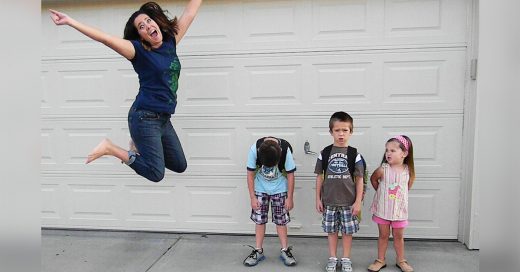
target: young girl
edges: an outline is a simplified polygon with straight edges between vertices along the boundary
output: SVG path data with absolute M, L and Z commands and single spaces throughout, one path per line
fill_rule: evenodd
M 180 18 L 169 19 L 164 11 L 156 2 L 149 2 L 144 4 L 130 16 L 125 26 L 123 38 L 116 37 L 77 21 L 66 14 L 55 10 L 50 10 L 52 20 L 57 25 L 68 25 L 90 38 L 104 44 L 131 62 L 139 78 L 139 91 L 128 115 L 129 130 L 133 141 L 130 145 L 130 150 L 126 150 L 105 139 L 87 155 L 87 164 L 105 155 L 114 156 L 129 166 L 138 174 L 154 182 L 158 182 L 164 178 L 165 168 L 179 173 L 184 172 L 187 166 L 186 159 L 179 139 L 172 125 L 170 118 L 174 114 L 177 103 L 178 80 L 181 67 L 176 51 L 177 46 L 186 33 L 196 15 L 202 0 L 190 0 Z
M 385 256 L 391 229 L 394 240 L 394 246 L 397 258 L 396 265 L 402 272 L 411 272 L 413 269 L 404 257 L 404 239 L 403 237 L 404 229 L 408 224 L 408 192 L 412 185 L 415 179 L 415 174 L 413 156 L 413 148 L 411 140 L 406 135 L 400 135 L 392 138 L 387 141 L 384 156 L 380 167 L 374 171 L 370 179 L 372 185 L 376 192 L 371 208 L 373 215 L 372 220 L 378 224 L 379 233 L 378 244 L 378 258 L 368 268 L 368 270 L 374 272 L 386 267 Z

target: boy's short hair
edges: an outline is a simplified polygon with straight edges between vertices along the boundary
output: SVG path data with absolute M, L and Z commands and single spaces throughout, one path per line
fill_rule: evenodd
M 338 111 L 338 112 L 333 113 L 329 121 L 329 131 L 333 131 L 332 130 L 334 126 L 334 123 L 338 121 L 342 122 L 346 122 L 350 123 L 350 131 L 353 132 L 353 119 L 349 114 L 342 111 Z
M 281 148 L 277 142 L 275 141 L 269 140 L 265 140 L 260 146 L 258 149 L 258 153 L 257 155 L 261 164 L 268 167 L 273 167 L 277 165 L 280 159 L 281 153 L 282 152 Z

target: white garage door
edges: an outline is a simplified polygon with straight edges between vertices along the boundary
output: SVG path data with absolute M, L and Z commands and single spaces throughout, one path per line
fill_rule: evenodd
M 332 142 L 328 129 L 328 117 L 335 111 L 342 110 L 350 113 L 356 121 L 351 144 L 358 147 L 367 160 L 371 172 L 377 167 L 383 154 L 385 139 L 399 133 L 407 134 L 414 140 L 417 180 L 410 194 L 410 226 L 407 232 L 408 237 L 437 238 L 456 238 L 461 180 L 461 153 L 467 42 L 468 0 L 279 0 L 205 1 L 198 17 L 178 49 L 183 66 L 179 92 L 179 104 L 173 122 L 185 149 L 189 164 L 187 172 L 180 174 L 168 173 L 163 182 L 155 184 L 141 178 L 114 158 L 102 158 L 90 165 L 84 165 L 86 155 L 104 136 L 125 147 L 129 139 L 126 116 L 138 88 L 137 77 L 129 62 L 70 28 L 54 26 L 45 10 L 50 7 L 61 10 L 80 20 L 116 35 L 122 35 L 124 22 L 140 4 L 115 1 L 42 1 L 43 42 L 42 79 L 43 88 L 42 221 L 44 227 L 240 233 L 254 233 L 254 226 L 250 220 L 245 165 L 248 147 L 259 137 L 269 135 L 283 137 L 292 143 L 298 168 L 290 234 L 322 234 L 319 215 L 314 208 L 315 176 L 313 172 L 316 156 L 304 154 L 303 147 L 307 140 L 315 152 Z M 377 227 L 365 216 L 359 236 L 377 236 Z M 173 14 L 180 14 L 186 1 L 161 1 L 162 5 Z M 369 189 L 363 211 L 366 216 L 374 191 Z

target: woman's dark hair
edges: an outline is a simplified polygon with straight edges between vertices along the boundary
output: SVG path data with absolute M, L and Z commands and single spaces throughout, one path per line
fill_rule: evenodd
M 129 40 L 140 40 L 147 49 L 151 48 L 151 45 L 147 42 L 142 40 L 139 35 L 138 31 L 134 24 L 136 17 L 142 14 L 145 14 L 155 21 L 159 27 L 163 37 L 163 40 L 168 39 L 174 39 L 175 35 L 176 35 L 178 30 L 177 17 L 170 19 L 166 16 L 167 10 L 163 10 L 157 3 L 153 2 L 147 2 L 141 6 L 139 10 L 135 11 L 130 17 L 125 25 L 124 34 L 123 38 Z
M 258 149 L 258 153 L 257 155 L 261 164 L 268 167 L 272 167 L 277 165 L 280 159 L 281 155 L 281 148 L 277 142 L 271 140 L 267 140 L 262 143 Z

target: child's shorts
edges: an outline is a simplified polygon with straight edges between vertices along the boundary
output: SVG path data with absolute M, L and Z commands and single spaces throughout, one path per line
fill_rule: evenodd
M 264 193 L 254 192 L 257 198 L 261 205 L 259 210 L 252 210 L 250 218 L 257 224 L 266 224 L 268 221 L 268 217 L 269 205 L 271 206 L 272 216 L 272 222 L 277 225 L 283 226 L 290 222 L 290 217 L 289 213 L 285 208 L 285 201 L 287 197 L 287 193 L 281 193 L 273 195 L 269 195 Z
M 393 228 L 403 228 L 407 226 L 408 224 L 408 220 L 394 221 L 387 220 L 379 217 L 373 214 L 372 219 L 375 223 L 385 225 L 389 225 Z
M 326 206 L 323 214 L 322 223 L 322 227 L 325 233 L 337 233 L 340 229 L 343 234 L 351 234 L 356 233 L 359 229 L 359 222 L 356 216 L 352 215 L 351 207 L 331 206 Z

